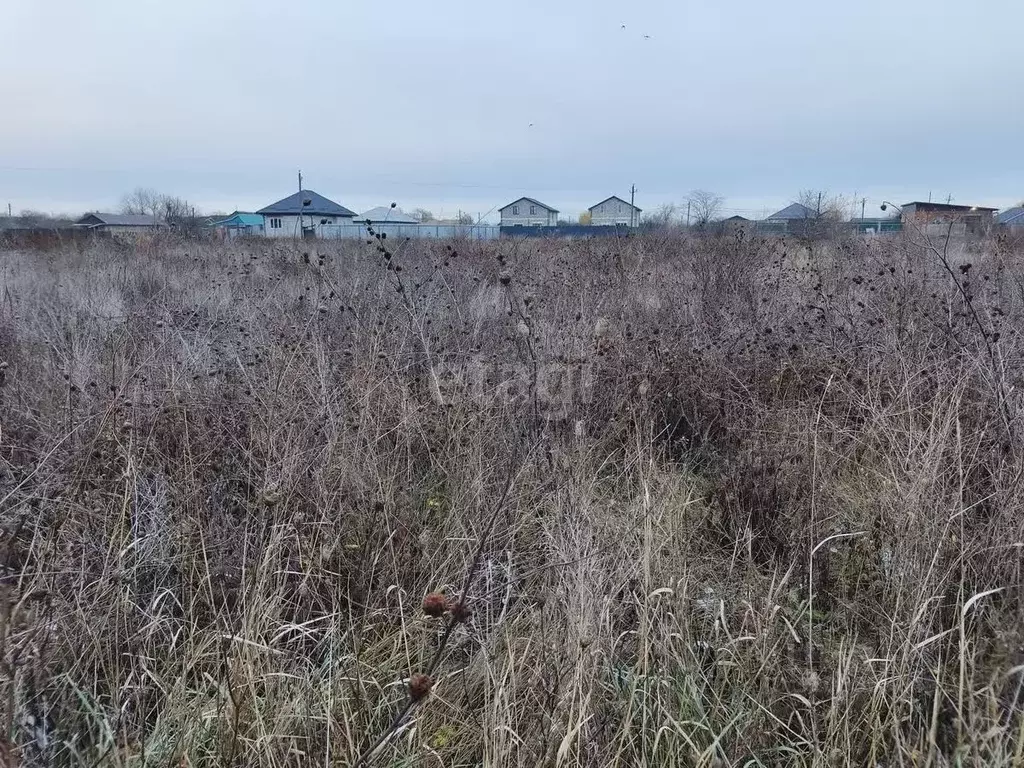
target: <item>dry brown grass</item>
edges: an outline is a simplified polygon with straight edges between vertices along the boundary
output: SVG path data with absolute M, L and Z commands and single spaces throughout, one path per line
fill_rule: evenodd
M 0 581 L 0 759 L 16 765 L 348 765 L 383 735 L 370 761 L 382 765 L 627 766 L 1022 766 L 1021 690 L 1024 661 L 1020 389 L 1024 279 L 1019 252 L 1003 243 L 948 254 L 967 294 L 919 242 L 845 240 L 808 246 L 786 241 L 640 237 L 629 241 L 177 246 L 0 253 Z M 478 553 L 466 623 L 454 622 L 428 694 L 396 722 L 412 674 L 428 672 L 447 622 L 420 609 L 428 592 L 457 596 Z

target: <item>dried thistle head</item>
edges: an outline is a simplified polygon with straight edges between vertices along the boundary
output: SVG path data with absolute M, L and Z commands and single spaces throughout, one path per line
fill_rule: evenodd
M 433 680 L 429 675 L 422 673 L 415 673 L 410 677 L 409 686 L 409 693 L 410 697 L 413 702 L 418 702 L 424 699 L 428 696 L 433 685 Z
M 450 609 L 452 617 L 456 622 L 463 623 L 467 622 L 472 616 L 472 609 L 464 602 L 459 602 L 451 605 Z
M 448 609 L 448 603 L 443 593 L 437 592 L 431 592 L 424 598 L 422 606 L 424 613 L 429 616 L 437 618 L 443 615 Z

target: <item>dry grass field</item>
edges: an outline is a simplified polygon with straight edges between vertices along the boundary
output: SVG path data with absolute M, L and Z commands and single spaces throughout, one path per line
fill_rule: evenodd
M 0 761 L 15 766 L 887 766 L 1024 766 L 1024 552 L 1024 421 L 1020 418 L 1024 315 L 1024 249 L 1003 241 L 945 247 L 913 238 L 817 242 L 647 235 L 623 240 L 363 243 L 106 244 L 0 252 Z

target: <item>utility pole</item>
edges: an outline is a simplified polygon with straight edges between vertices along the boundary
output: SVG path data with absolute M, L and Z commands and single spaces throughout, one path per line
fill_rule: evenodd
M 865 212 L 866 198 L 862 198 L 862 212 L 861 219 L 863 220 L 865 216 Z
M 635 212 L 635 193 L 636 189 L 635 184 L 631 186 L 631 196 L 630 203 L 631 207 L 630 212 L 630 228 L 632 228 L 636 225 L 634 224 Z
M 947 199 L 946 204 L 948 205 L 950 204 L 952 199 L 952 195 L 950 193 L 948 196 L 947 194 Z
M 690 223 L 690 219 L 691 201 L 688 200 L 687 203 L 686 226 L 689 230 Z
M 821 214 L 821 204 L 822 194 L 820 191 L 818 194 L 816 212 L 816 217 L 820 218 Z
M 301 170 L 298 170 L 298 177 L 299 201 L 299 235 L 301 238 L 304 234 L 304 224 L 302 192 L 303 182 Z
M 12 203 L 8 202 L 8 217 L 11 218 L 12 216 L 12 209 L 11 204 Z

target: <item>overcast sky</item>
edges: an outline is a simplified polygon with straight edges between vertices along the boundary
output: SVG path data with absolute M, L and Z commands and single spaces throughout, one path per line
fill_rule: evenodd
M 256 209 L 294 191 L 299 168 L 309 187 L 357 211 L 392 201 L 453 216 L 460 208 L 480 215 L 525 193 L 573 215 L 613 193 L 625 197 L 635 182 L 638 206 L 650 209 L 702 187 L 724 195 L 729 212 L 752 214 L 784 205 L 807 187 L 867 198 L 869 215 L 882 199 L 929 199 L 1005 207 L 1024 198 L 1024 4 L 1017 0 L 860 0 L 839 5 L 831 0 L 637 0 L 408 1 L 293 0 L 0 0 L 0 204 L 55 211 L 114 208 L 125 191 L 140 185 L 186 197 L 205 210 Z

